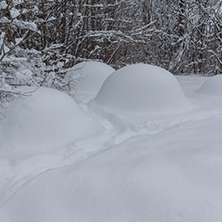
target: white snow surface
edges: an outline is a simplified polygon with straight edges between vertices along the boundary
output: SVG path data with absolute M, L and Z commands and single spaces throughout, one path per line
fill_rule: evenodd
M 73 67 L 73 71 L 70 74 L 78 77 L 76 83 L 77 96 L 78 95 L 82 93 L 85 94 L 90 94 L 94 97 L 97 94 L 106 78 L 113 72 L 115 71 L 112 67 L 108 65 L 101 62 L 91 61 L 87 61 L 89 62 L 83 62 L 79 63 Z
M 211 77 L 208 79 L 206 81 L 200 88 L 200 89 L 197 90 L 197 94 L 198 93 L 211 96 L 211 95 L 216 96 L 221 96 L 222 98 L 222 74 L 218 75 Z
M 30 93 L 19 99 L 9 106 L 7 110 L 4 111 L 6 118 L 2 117 L 1 123 L 3 131 L 0 135 L 0 148 L 1 152 L 0 156 L 4 156 L 1 154 L 10 153 L 20 155 L 47 152 L 51 150 L 59 149 L 63 145 L 65 145 L 73 141 L 73 139 L 78 139 L 90 134 L 91 134 L 91 129 L 96 125 L 93 119 L 86 115 L 82 109 L 73 101 L 73 99 L 64 93 L 57 90 L 46 88 L 40 88 L 33 92 L 32 94 L 33 88 L 26 88 L 25 90 Z
M 24 152 L 22 157 L 12 153 L 17 149 L 14 137 L 10 137 L 5 148 L 15 146 L 11 153 L 1 147 L 0 170 L 0 221 L 7 222 L 71 222 L 75 221 L 82 222 L 160 222 L 164 221 L 177 222 L 222 222 L 222 152 L 221 148 L 222 140 L 221 134 L 222 128 L 222 110 L 221 97 L 216 95 L 204 96 L 196 91 L 210 78 L 196 75 L 176 76 L 186 97 L 196 108 L 183 113 L 169 116 L 162 115 L 157 118 L 148 118 L 139 123 L 123 120 L 117 113 L 93 112 L 85 101 L 80 102 L 80 95 L 78 105 L 67 96 L 62 93 L 44 88 L 25 101 L 18 101 L 9 108 L 10 112 L 4 113 L 8 118 L 0 122 L 0 128 L 5 136 L 10 135 L 10 131 L 6 133 L 5 128 L 11 129 L 19 123 L 11 117 L 11 113 L 19 113 L 19 107 L 26 110 L 27 118 L 21 118 L 20 125 L 30 124 L 29 121 L 35 121 L 33 128 L 30 132 L 24 128 L 20 128 L 20 134 L 26 135 L 30 145 L 37 148 L 35 143 L 38 143 L 39 153 Z M 66 137 L 63 133 L 53 137 L 54 143 L 58 145 L 59 149 L 52 149 L 49 143 L 41 144 L 43 135 L 35 129 L 39 125 L 43 124 L 42 130 L 47 133 L 47 124 L 52 131 L 60 125 L 54 126 L 55 117 L 60 117 L 61 121 L 66 123 L 64 128 L 69 125 L 67 119 L 75 123 L 69 135 L 68 129 L 63 131 L 70 136 Z M 58 109 L 60 113 L 49 118 L 51 112 Z M 171 83 L 171 74 L 164 78 Z M 78 126 L 80 129 L 80 136 L 76 136 Z M 32 109 L 28 109 L 23 106 L 23 102 Z M 96 108 L 103 110 L 102 104 Z M 45 124 L 41 123 L 40 119 L 44 119 Z M 123 93 L 128 92 L 126 88 Z
M 160 115 L 172 113 L 174 114 L 184 112 L 191 110 L 192 106 L 185 96 L 176 78 L 169 72 L 159 67 L 145 64 L 135 64 L 133 65 L 129 65 L 122 68 L 111 74 L 105 81 L 94 100 L 94 105 L 97 104 L 105 108 L 113 113 L 124 113 L 124 115 L 136 114 L 145 115 L 145 120 L 148 115 Z

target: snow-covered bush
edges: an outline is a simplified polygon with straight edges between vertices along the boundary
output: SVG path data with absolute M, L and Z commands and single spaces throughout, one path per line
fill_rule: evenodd
M 21 95 L 18 91 L 14 92 L 13 87 L 18 84 L 23 83 L 21 84 L 32 83 L 32 74 L 33 74 L 27 66 L 24 66 L 24 61 L 26 61 L 28 57 L 25 57 L 21 46 L 25 44 L 27 40 L 31 38 L 34 33 L 38 32 L 37 27 L 34 21 L 25 19 L 28 17 L 32 17 L 38 10 L 34 3 L 31 1 L 27 2 L 26 0 L 17 0 L 7 1 L 3 0 L 0 4 L 0 13 L 1 17 L 0 22 L 0 32 L 1 30 L 0 39 L 0 79 L 1 83 L 0 88 L 0 104 L 3 105 L 17 95 Z
M 119 113 L 130 113 L 151 114 L 174 113 L 183 112 L 189 110 L 191 106 L 184 94 L 178 82 L 174 76 L 169 72 L 159 67 L 143 64 L 137 64 L 124 67 L 118 70 L 109 76 L 104 83 L 101 88 L 94 100 L 94 102 L 102 106 L 111 111 Z

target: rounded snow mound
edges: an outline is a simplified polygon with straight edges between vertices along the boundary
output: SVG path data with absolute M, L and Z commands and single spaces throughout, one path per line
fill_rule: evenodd
M 40 88 L 29 96 L 17 100 L 9 106 L 7 111 L 5 113 L 5 118 L 0 123 L 3 129 L 3 133 L 0 137 L 0 146 L 1 148 L 5 147 L 7 151 L 14 152 L 28 153 L 33 152 L 38 153 L 48 151 L 52 149 L 59 148 L 62 146 L 88 135 L 95 123 L 90 117 L 86 115 L 73 100 L 73 99 L 66 94 L 57 90 L 46 88 Z
M 200 87 L 201 88 L 197 90 L 197 93 L 205 94 L 209 95 L 218 96 L 222 96 L 222 74 L 220 75 L 218 75 L 211 77 L 205 81 L 205 83 Z
M 83 62 L 79 63 L 73 67 L 74 69 L 74 73 L 72 73 L 72 75 L 77 76 L 76 87 L 77 92 L 84 93 L 92 94 L 95 96 L 98 92 L 106 78 L 113 72 L 115 71 L 112 67 L 106 64 L 100 62 L 90 61 L 88 62 Z
M 182 90 L 176 78 L 169 72 L 161 68 L 152 65 L 142 64 L 135 64 L 133 65 L 129 65 L 118 70 L 108 77 L 102 86 L 99 92 L 94 100 L 95 103 L 108 109 L 108 110 L 115 111 L 123 113 L 130 113 L 151 114 L 172 113 L 183 112 L 191 108 L 191 104 L 189 103 Z

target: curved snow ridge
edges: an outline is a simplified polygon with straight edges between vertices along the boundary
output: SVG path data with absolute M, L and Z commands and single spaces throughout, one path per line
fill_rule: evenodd
M 129 65 L 122 68 L 113 73 L 106 79 L 94 100 L 94 102 L 115 113 L 130 114 L 138 113 L 139 114 L 158 114 L 160 115 L 168 113 L 182 113 L 191 110 L 193 107 L 184 94 L 177 79 L 169 72 L 159 67 L 145 64 L 136 64 L 132 65 Z
M 203 84 L 196 92 L 196 93 L 210 96 L 221 96 L 222 98 L 222 74 L 218 75 L 212 77 L 209 77 Z
M 99 130 L 101 126 L 90 116 L 86 113 L 77 105 L 73 99 L 66 94 L 57 90 L 42 87 L 40 88 L 30 96 L 26 98 L 17 100 L 8 108 L 6 118 L 1 123 L 4 128 L 3 134 L 0 137 L 0 146 L 1 154 L 9 152 L 13 155 L 13 152 L 23 155 L 46 152 L 44 153 L 58 149 L 62 146 L 70 143 L 76 140 L 89 136 Z M 2 150 L 4 146 L 6 148 Z
M 84 93 L 91 94 L 94 96 L 97 94 L 100 88 L 105 80 L 111 73 L 115 71 L 112 67 L 104 63 L 95 61 L 85 61 L 87 62 L 82 62 L 77 64 L 73 67 L 71 71 L 70 71 L 66 74 L 65 78 L 68 82 L 72 79 L 74 79 L 75 83 L 76 94 L 77 98 L 79 94 Z

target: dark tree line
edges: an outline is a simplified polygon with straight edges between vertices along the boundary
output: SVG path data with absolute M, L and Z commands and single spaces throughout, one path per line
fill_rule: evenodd
M 64 60 L 68 55 L 69 59 L 64 62 L 64 66 L 71 66 L 80 61 L 86 59 L 98 59 L 115 67 L 119 67 L 129 63 L 143 62 L 150 63 L 164 67 L 174 73 L 195 73 L 216 74 L 221 73 L 221 9 L 221 1 L 195 0 L 190 0 L 186 1 L 182 0 L 177 1 L 173 0 L 148 0 L 142 1 L 120 0 L 71 0 L 56 1 L 39 0 L 39 12 L 37 25 L 41 33 L 35 36 L 35 40 L 26 43 L 38 50 L 44 50 L 56 45 L 56 55 L 49 55 L 54 59 Z
M 99 60 L 118 68 L 127 64 L 142 62 L 160 66 L 176 74 L 185 73 L 200 73 L 214 75 L 222 72 L 222 1 L 218 0 L 142 0 L 66 0 L 1 0 L 0 7 L 0 94 L 6 87 L 18 84 L 54 84 L 61 85 L 65 73 L 77 63 L 84 60 Z

